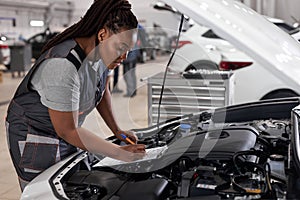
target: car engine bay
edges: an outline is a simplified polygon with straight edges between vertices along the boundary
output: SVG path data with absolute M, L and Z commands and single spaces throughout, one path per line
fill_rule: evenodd
M 85 169 L 84 164 L 74 173 L 64 180 L 63 185 L 66 195 L 71 199 L 134 199 L 138 198 L 149 199 L 267 199 L 287 199 L 288 169 L 287 171 L 291 128 L 291 119 L 267 119 L 244 122 L 216 123 L 212 124 L 210 113 L 203 113 L 199 115 L 193 115 L 168 121 L 156 129 L 152 127 L 136 131 L 140 143 L 145 144 L 148 149 L 167 146 L 167 149 L 154 159 L 142 160 L 138 162 L 126 163 L 114 166 L 105 166 L 97 165 L 102 158 L 98 157 L 89 158 L 91 167 Z M 181 123 L 187 123 L 191 125 L 189 136 L 182 136 L 180 128 Z M 110 138 L 113 142 L 120 144 L 116 138 Z

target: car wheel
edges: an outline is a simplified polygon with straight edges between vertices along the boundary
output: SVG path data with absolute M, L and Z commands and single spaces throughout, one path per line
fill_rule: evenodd
M 291 97 L 295 97 L 299 96 L 299 95 L 292 91 L 288 90 L 281 90 L 279 91 L 275 91 L 268 94 L 264 96 L 261 100 L 271 99 L 282 98 Z
M 209 70 L 218 70 L 218 65 L 215 63 L 211 61 L 207 60 L 200 60 L 202 61 L 197 61 L 188 66 L 185 70 L 185 71 L 194 70 L 204 69 Z

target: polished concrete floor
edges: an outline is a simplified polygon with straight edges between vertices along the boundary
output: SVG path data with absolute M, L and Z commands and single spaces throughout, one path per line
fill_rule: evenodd
M 123 93 L 113 93 L 112 98 L 113 110 L 116 118 L 120 126 L 123 130 L 134 128 L 142 128 L 147 126 L 147 113 L 148 115 L 147 106 L 147 83 L 144 81 L 140 81 L 140 79 L 151 76 L 164 70 L 167 62 L 168 56 L 162 56 L 153 61 L 149 61 L 144 64 L 138 64 L 136 70 L 138 85 L 137 95 L 133 98 L 123 97 L 126 87 L 122 75 L 119 78 L 119 88 L 123 90 Z M 16 174 L 9 155 L 6 139 L 6 133 L 4 123 L 7 108 L 9 101 L 13 95 L 15 90 L 22 79 L 18 77 L 12 78 L 10 73 L 3 73 L 3 80 L 0 84 L 0 158 L 0 200 L 7 200 L 20 199 L 21 193 L 17 180 Z M 92 131 L 102 137 L 106 137 L 112 134 L 103 122 L 96 112 L 92 112 L 85 121 L 84 127 Z M 119 74 L 122 74 L 121 70 Z

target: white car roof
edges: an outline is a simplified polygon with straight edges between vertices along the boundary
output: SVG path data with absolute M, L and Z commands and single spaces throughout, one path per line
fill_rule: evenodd
M 231 0 L 162 0 L 167 4 L 176 8 L 176 9 L 192 18 L 195 22 L 212 28 L 214 32 L 234 45 L 245 52 L 268 70 L 287 84 L 296 87 L 300 87 L 300 47 L 298 42 L 266 19 L 245 5 L 239 2 Z

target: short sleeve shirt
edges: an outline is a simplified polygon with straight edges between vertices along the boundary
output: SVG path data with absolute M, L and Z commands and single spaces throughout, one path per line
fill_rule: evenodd
M 41 103 L 45 106 L 54 110 L 66 112 L 71 111 L 79 111 L 78 126 L 81 126 L 86 116 L 94 109 L 96 105 L 101 99 L 105 90 L 106 79 L 109 71 L 102 61 L 93 62 L 85 60 L 81 65 L 78 71 L 75 66 L 71 62 L 65 58 L 51 58 L 42 62 L 34 74 L 31 80 L 32 89 L 36 90 L 39 94 L 41 98 Z M 75 51 L 71 52 L 78 58 Z

